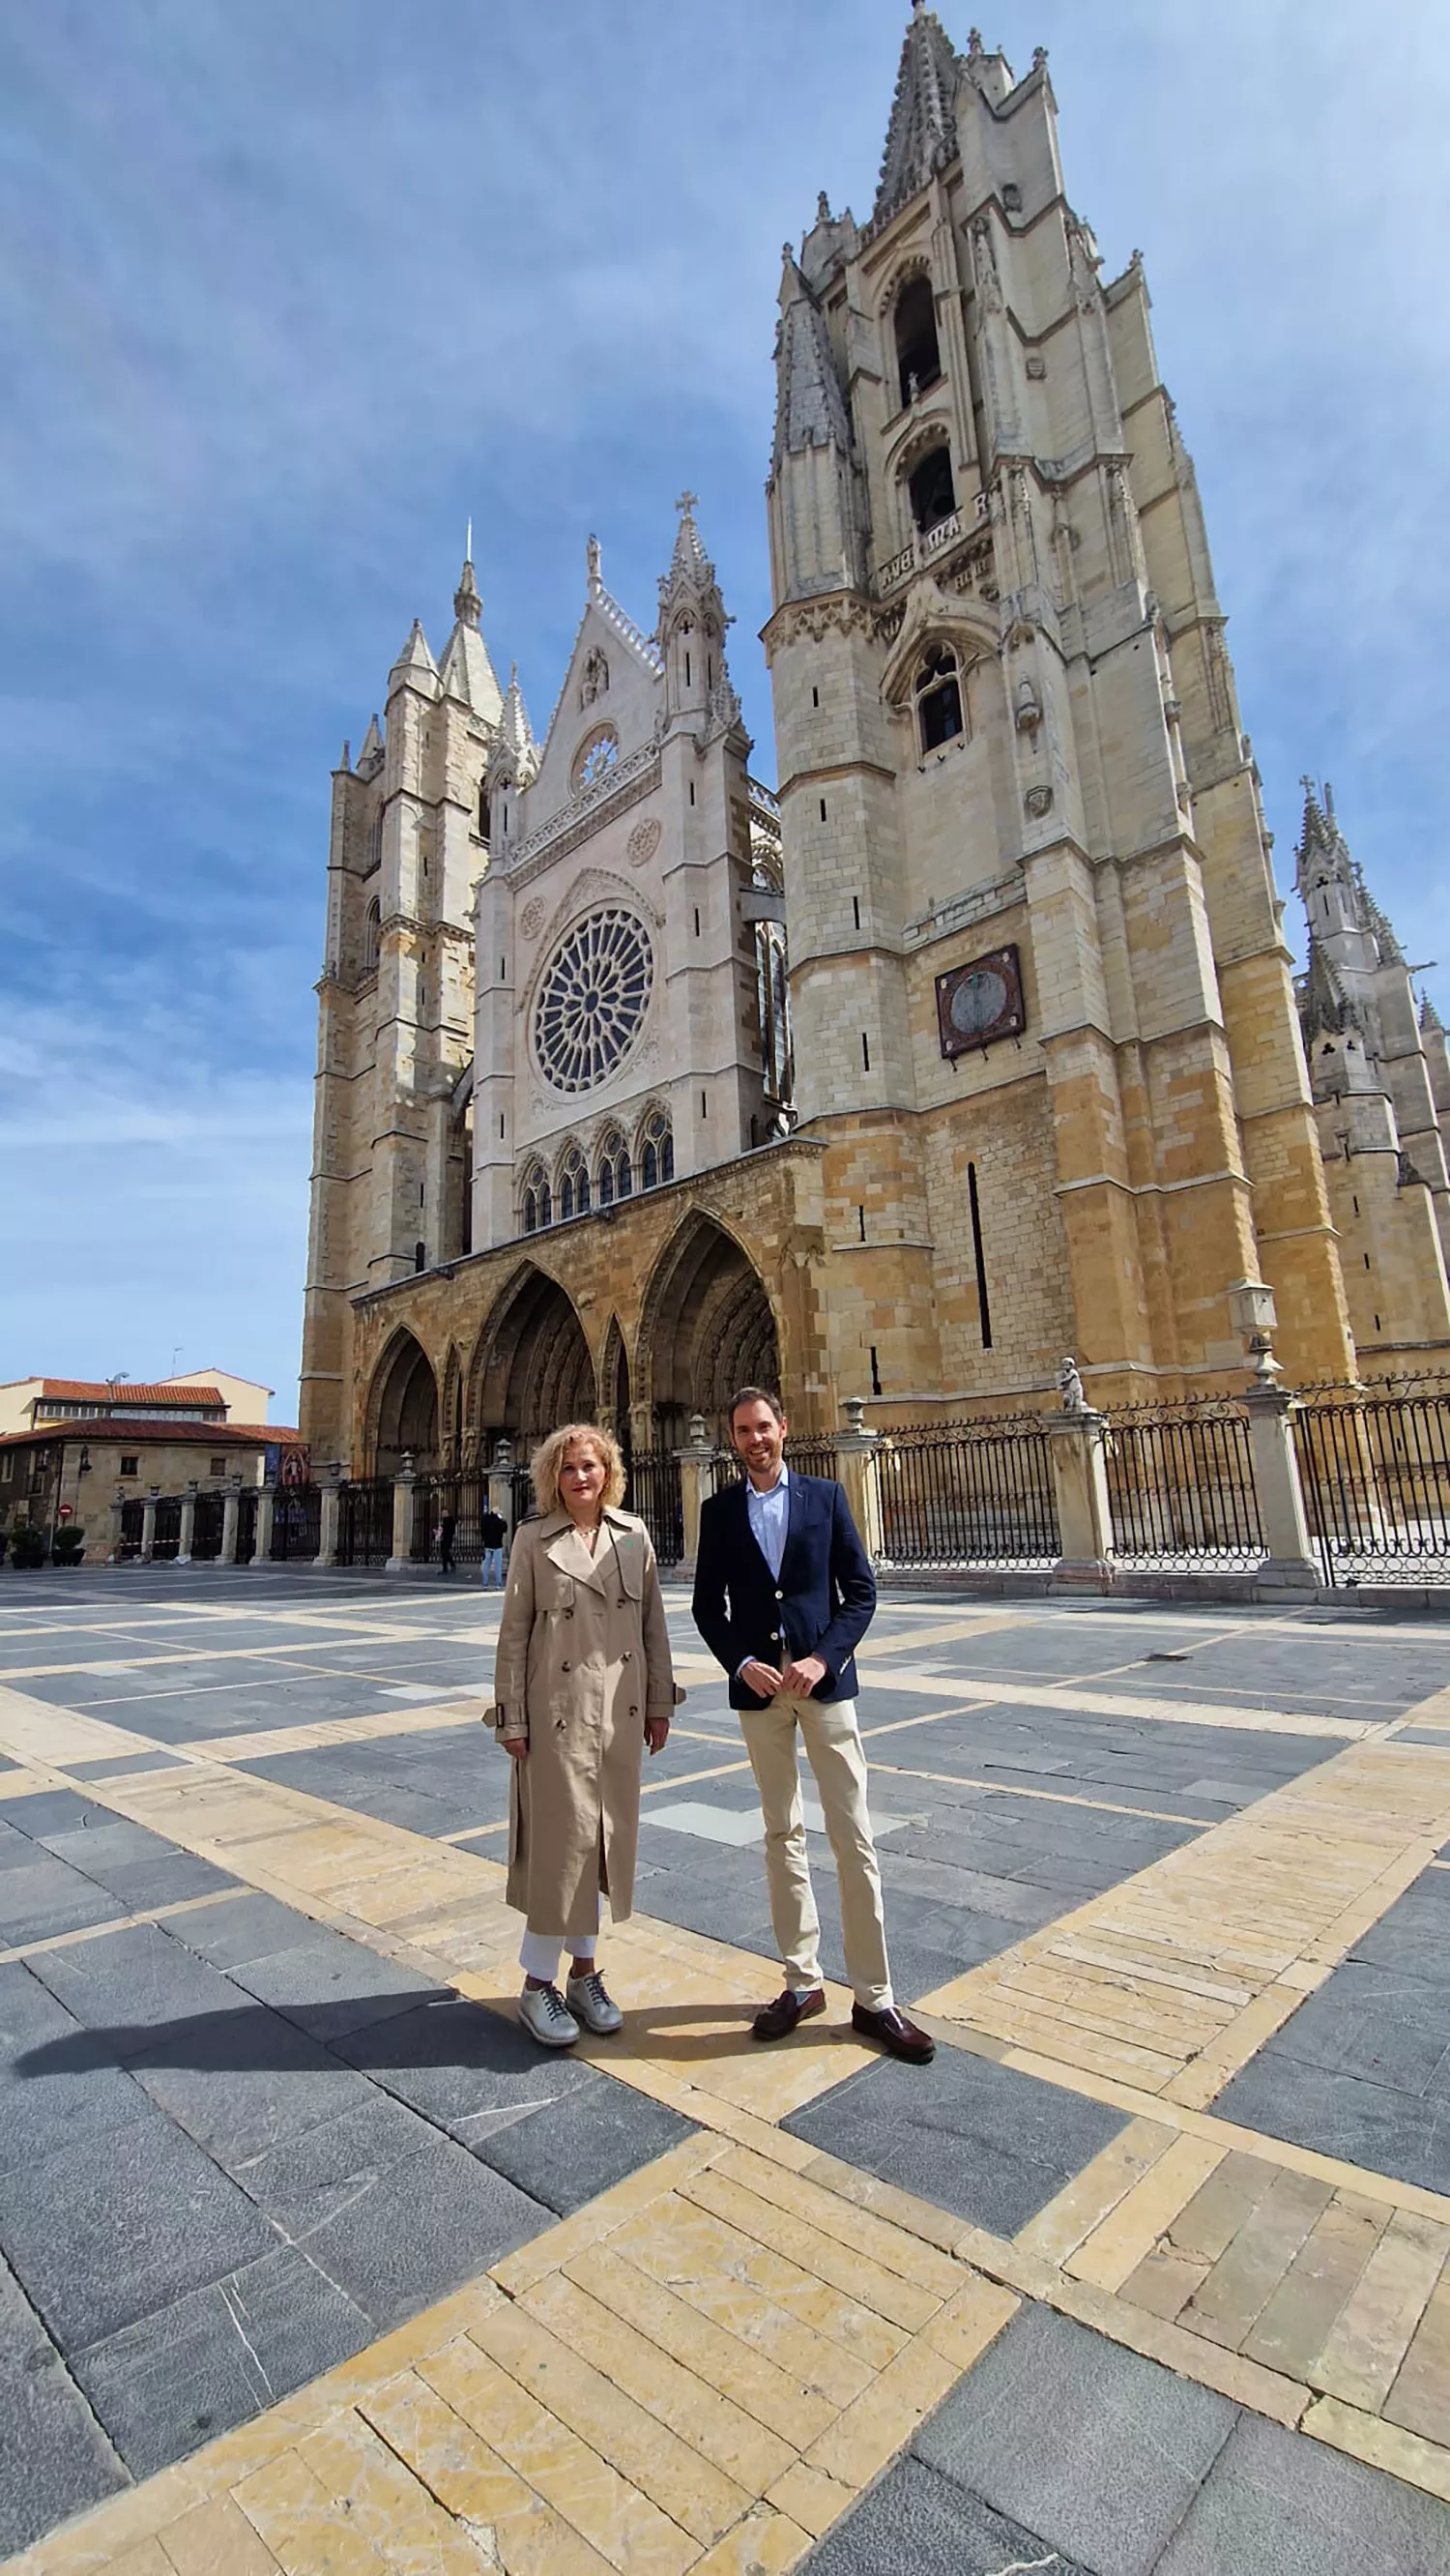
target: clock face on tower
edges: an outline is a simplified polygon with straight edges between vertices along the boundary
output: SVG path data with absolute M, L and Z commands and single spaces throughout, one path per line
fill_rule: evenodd
M 983 1047 L 1002 1037 L 1019 1034 L 1025 1025 L 1018 947 L 1014 944 L 965 964 L 936 979 L 939 1034 L 942 1056 L 950 1059 L 973 1048 Z

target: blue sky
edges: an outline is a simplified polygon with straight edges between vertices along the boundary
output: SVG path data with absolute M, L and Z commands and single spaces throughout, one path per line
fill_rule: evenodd
M 468 515 L 494 662 L 516 660 L 536 723 L 548 717 L 581 602 L 586 534 L 599 531 L 609 586 L 646 626 L 686 483 L 738 620 L 731 650 L 763 776 L 775 775 L 760 630 L 768 609 L 763 501 L 780 243 L 811 220 L 817 191 L 869 211 L 907 11 L 903 0 L 441 1 L 416 12 L 373 0 L 0 0 L 0 335 L 0 544 L 7 573 L 0 636 L 0 994 L 0 1376 L 228 1366 L 276 1387 L 275 1417 L 294 1419 L 330 770 L 346 734 L 357 745 L 414 613 L 442 643 Z M 1331 777 L 1350 844 L 1450 1019 L 1450 883 L 1442 854 L 1447 732 L 1450 319 L 1443 279 L 1450 200 L 1450 14 L 1423 0 L 1222 0 L 1212 13 L 1156 0 L 1012 0 L 982 27 L 1022 71 L 1048 45 L 1070 198 L 1096 229 L 1109 276 L 1143 247 L 1160 360 L 1199 470 L 1231 643 L 1287 885 L 1303 770 Z

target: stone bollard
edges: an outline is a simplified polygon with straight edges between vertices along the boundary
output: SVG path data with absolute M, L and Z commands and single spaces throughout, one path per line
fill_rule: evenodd
M 199 1488 L 198 1480 L 190 1480 L 187 1484 L 182 1501 L 178 1550 L 176 1561 L 180 1566 L 192 1563 L 196 1507 Z
M 404 1573 L 411 1570 L 414 1523 L 416 1479 L 412 1464 L 411 1453 L 405 1453 L 405 1463 L 401 1472 L 394 1478 L 392 1551 L 384 1570 L 389 1573 Z
M 842 1402 L 848 1428 L 836 1436 L 837 1471 L 863 1544 L 873 1563 L 878 1562 L 883 1550 L 883 1522 L 880 1475 L 880 1433 L 865 1426 L 865 1399 L 851 1398 Z
M 1045 1418 L 1056 1505 L 1061 1554 L 1052 1569 L 1052 1588 L 1103 1593 L 1111 1589 L 1113 1568 L 1113 1536 L 1105 1463 L 1106 1416 L 1084 1405 Z
M 218 1561 L 222 1566 L 236 1567 L 240 1514 L 241 1478 L 238 1473 L 228 1478 L 225 1492 L 222 1542 Z
M 1276 1384 L 1255 1382 L 1245 1393 L 1255 1485 L 1267 1555 L 1256 1571 L 1255 1590 L 1306 1597 L 1320 1589 L 1320 1572 L 1313 1555 L 1293 1438 L 1294 1397 Z
M 680 1576 L 692 1575 L 698 1553 L 701 1508 L 714 1490 L 716 1453 L 702 1415 L 694 1412 L 688 1422 L 688 1445 L 673 1452 L 680 1469 L 683 1530 L 682 1534 L 683 1552 L 677 1572 Z
M 160 1495 L 160 1486 L 153 1486 L 144 1501 L 140 1562 L 148 1564 L 154 1561 L 154 1555 L 157 1506 Z

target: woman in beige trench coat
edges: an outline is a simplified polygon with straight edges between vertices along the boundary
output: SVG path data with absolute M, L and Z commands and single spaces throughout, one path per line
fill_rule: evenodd
M 571 2046 L 583 2026 L 599 2034 L 619 2030 L 622 2018 L 594 1964 L 602 1894 L 607 1893 L 614 1922 L 631 1913 L 643 1750 L 661 1750 L 678 1700 L 654 1552 L 645 1524 L 619 1508 L 625 1475 L 615 1439 L 595 1426 L 571 1423 L 549 1436 L 530 1463 L 540 1517 L 519 1526 L 511 1554 L 496 1657 L 494 1706 L 487 1713 L 512 1761 L 507 1902 L 528 1918 L 519 1958 L 527 1977 L 520 2004 L 520 2021 L 545 2046 Z M 566 1998 L 557 1987 L 560 1951 L 566 1940 L 572 1957 Z

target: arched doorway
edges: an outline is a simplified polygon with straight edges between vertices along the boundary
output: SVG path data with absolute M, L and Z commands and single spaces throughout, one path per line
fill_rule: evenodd
M 374 1475 L 389 1476 L 399 1472 L 405 1454 L 410 1454 L 419 1472 L 431 1470 L 438 1464 L 438 1389 L 433 1367 L 413 1333 L 401 1328 L 389 1345 L 375 1373 L 367 1411 L 368 1449 Z
M 469 1423 L 484 1456 L 497 1434 L 504 1433 L 525 1450 L 565 1420 L 591 1418 L 597 1405 L 594 1369 L 579 1317 L 564 1287 L 532 1263 L 525 1263 L 507 1285 L 481 1333 L 470 1375 Z
M 640 1335 L 642 1391 L 650 1409 L 650 1438 L 668 1448 L 684 1443 L 691 1412 L 702 1412 L 712 1433 L 723 1437 L 730 1396 L 739 1384 L 754 1382 L 776 1389 L 780 1378 L 779 1342 L 774 1314 L 762 1279 L 743 1247 L 715 1220 L 697 1210 L 688 1216 L 663 1253 L 646 1293 Z

